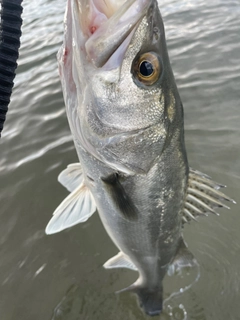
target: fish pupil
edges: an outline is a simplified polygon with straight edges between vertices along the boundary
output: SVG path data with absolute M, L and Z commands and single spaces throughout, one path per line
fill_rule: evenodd
M 145 60 L 144 62 L 143 60 L 140 66 L 140 72 L 142 76 L 147 77 L 151 76 L 152 75 L 154 71 L 153 66 L 150 62 Z

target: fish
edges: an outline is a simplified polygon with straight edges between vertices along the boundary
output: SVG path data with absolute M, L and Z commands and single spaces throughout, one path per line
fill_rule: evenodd
M 53 234 L 88 220 L 94 213 L 98 213 L 105 229 L 119 252 L 104 264 L 105 269 L 126 268 L 139 272 L 139 276 L 135 283 L 123 290 L 135 293 L 143 310 L 147 315 L 154 316 L 162 313 L 163 303 L 163 279 L 168 272 L 176 272 L 186 267 L 194 267 L 197 263 L 195 257 L 189 250 L 183 238 L 183 226 L 199 217 L 217 213 L 217 208 L 228 208 L 223 201 L 235 202 L 219 190 L 224 186 L 215 182 L 208 176 L 189 167 L 184 139 L 184 117 L 182 104 L 170 63 L 165 36 L 163 20 L 156 0 L 68 0 L 64 22 L 64 41 L 57 57 L 67 115 L 79 162 L 71 164 L 59 175 L 58 180 L 70 193 L 64 201 L 58 206 L 46 228 L 46 234 Z

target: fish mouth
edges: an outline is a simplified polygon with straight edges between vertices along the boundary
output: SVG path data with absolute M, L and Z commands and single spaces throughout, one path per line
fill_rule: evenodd
M 85 43 L 85 48 L 88 60 L 92 62 L 95 67 L 100 68 L 104 67 L 108 69 L 113 69 L 120 66 L 124 57 L 126 51 L 130 43 L 138 24 L 146 14 L 151 1 L 149 0 L 77 0 L 78 2 L 79 15 L 82 32 L 84 33 Z

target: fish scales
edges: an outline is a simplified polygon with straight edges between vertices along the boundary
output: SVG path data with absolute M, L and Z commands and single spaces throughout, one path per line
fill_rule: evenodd
M 196 265 L 196 260 L 183 241 L 182 230 L 183 224 L 209 212 L 215 212 L 216 203 L 219 207 L 222 200 L 233 201 L 218 190 L 221 186 L 202 173 L 189 168 L 184 140 L 184 128 L 183 109 L 169 60 L 165 38 L 163 21 L 156 0 L 68 0 L 65 19 L 64 43 L 58 54 L 59 69 L 68 119 L 80 163 L 69 165 L 59 176 L 59 180 L 71 193 L 56 209 L 46 229 L 47 234 L 55 233 L 87 220 L 97 211 L 108 234 L 120 252 L 104 264 L 105 269 L 123 267 L 138 271 L 139 279 L 127 289 L 137 294 L 142 308 L 149 315 L 153 316 L 162 312 L 163 296 L 162 282 L 167 271 L 173 272 L 182 268 Z

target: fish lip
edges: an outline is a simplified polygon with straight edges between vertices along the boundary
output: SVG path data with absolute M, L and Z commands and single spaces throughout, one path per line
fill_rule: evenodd
M 133 35 L 139 23 L 146 14 L 153 0 L 127 0 L 115 13 L 112 17 L 111 17 L 98 28 L 92 36 L 86 41 L 85 46 L 86 53 L 89 59 L 93 64 L 96 68 L 101 68 L 106 65 L 110 58 L 115 54 L 115 59 L 117 59 L 117 53 L 121 56 L 119 60 L 113 65 L 120 66 L 123 59 L 125 53 L 129 45 Z

